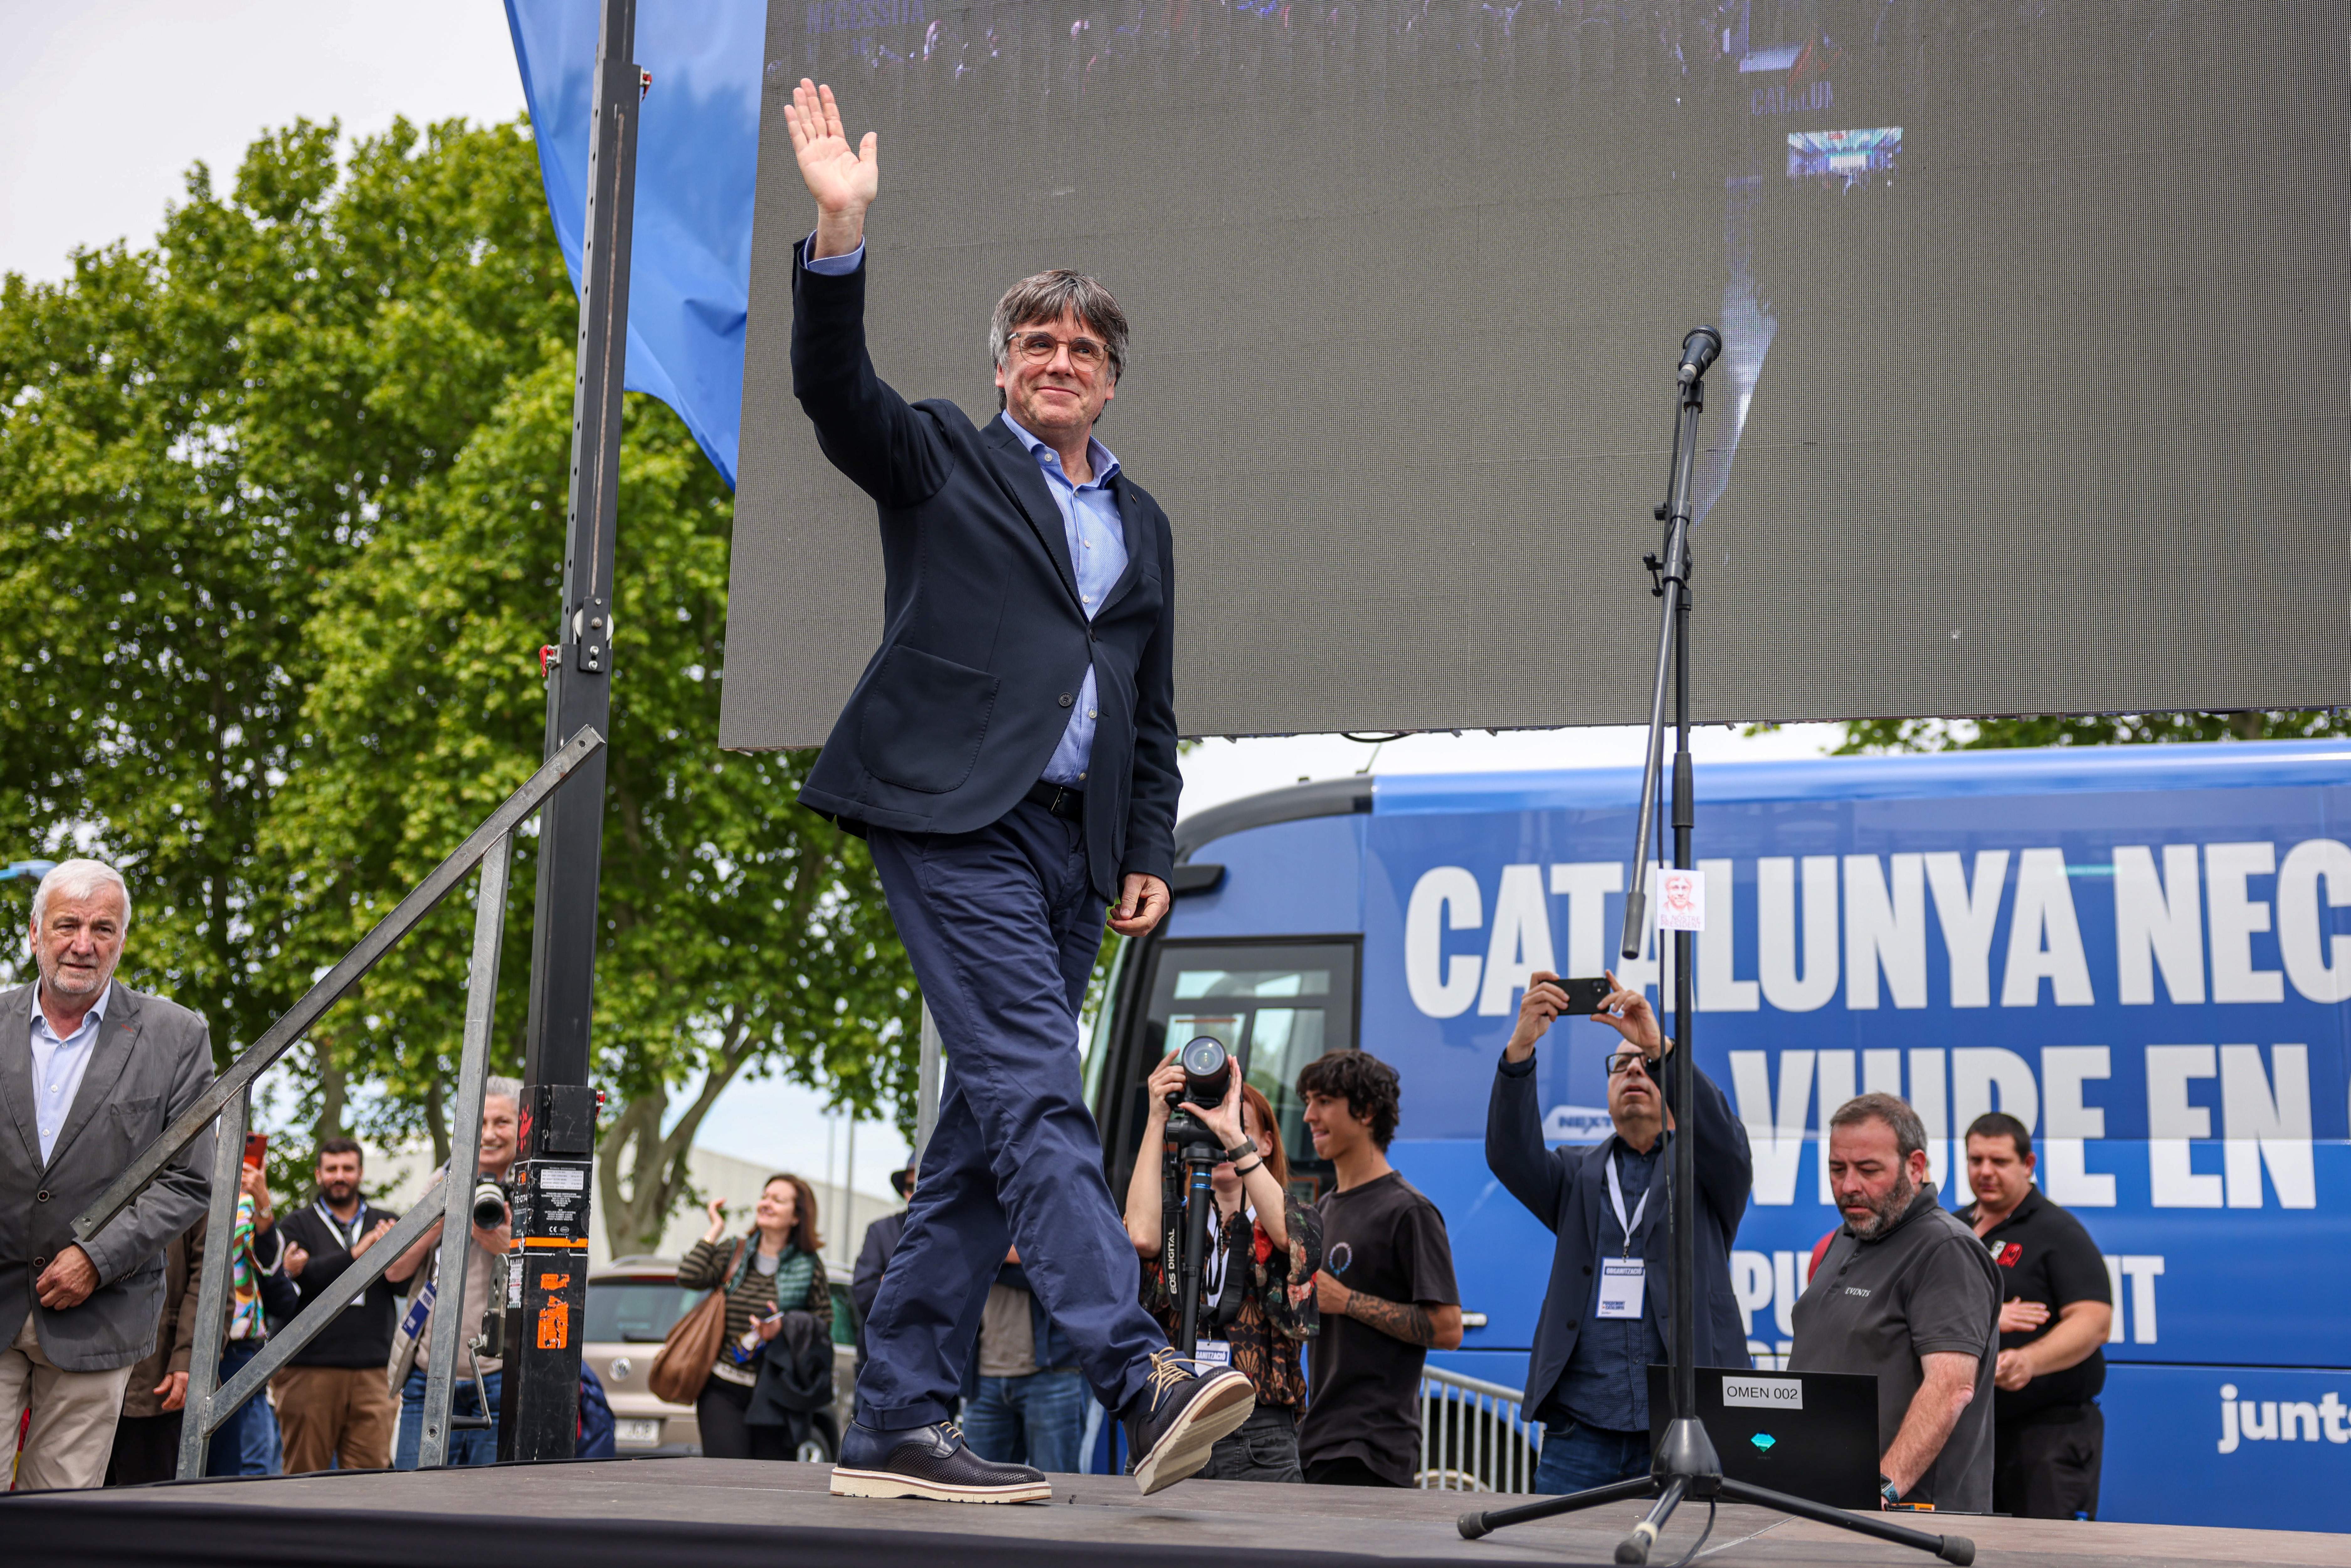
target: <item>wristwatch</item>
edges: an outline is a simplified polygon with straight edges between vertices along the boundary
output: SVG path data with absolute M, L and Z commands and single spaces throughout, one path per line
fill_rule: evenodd
M 1900 1503 L 1902 1494 L 1892 1480 L 1881 1472 L 1879 1477 L 1881 1495 L 1886 1506 L 1893 1507 Z
M 1222 1151 L 1224 1158 L 1227 1162 L 1237 1162 L 1258 1152 L 1255 1145 L 1245 1140 L 1242 1144 Z

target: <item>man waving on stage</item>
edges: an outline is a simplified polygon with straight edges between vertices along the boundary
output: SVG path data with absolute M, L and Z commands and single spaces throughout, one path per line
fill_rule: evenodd
M 1254 1405 L 1249 1381 L 1235 1370 L 1178 1360 L 1137 1300 L 1134 1256 L 1104 1179 L 1096 1128 L 1081 1099 L 1075 1017 L 1098 950 L 1105 904 L 1122 935 L 1147 933 L 1167 912 L 1178 779 L 1173 697 L 1173 550 L 1166 516 L 1091 433 L 1115 390 L 1128 339 L 1123 313 L 1097 281 L 1062 270 L 1018 282 L 998 303 L 990 337 L 1002 413 L 978 428 L 945 399 L 909 404 L 879 379 L 865 349 L 863 219 L 879 189 L 875 136 L 850 145 L 831 90 L 802 81 L 786 117 L 820 221 L 794 257 L 793 388 L 828 458 L 877 503 L 885 569 L 883 637 L 810 773 L 800 801 L 867 837 L 893 915 L 949 1057 L 943 1100 L 901 1241 L 867 1324 L 868 1357 L 831 1488 L 838 1495 L 989 1501 L 1050 1500 L 1040 1472 L 974 1456 L 949 1420 L 989 1288 L 1009 1243 L 1100 1398 L 1124 1419 L 1137 1481 L 1146 1494 L 1194 1474 Z

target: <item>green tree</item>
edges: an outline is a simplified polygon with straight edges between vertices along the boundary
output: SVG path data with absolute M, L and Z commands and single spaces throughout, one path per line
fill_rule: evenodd
M 2022 747 L 2318 737 L 2351 733 L 2351 717 L 2337 709 L 2221 713 L 2196 712 L 1974 719 L 1899 718 L 1848 721 L 1836 755 Z
M 299 709 L 319 666 L 305 632 L 320 592 L 415 484 L 445 465 L 501 392 L 518 340 L 532 352 L 571 307 L 569 282 L 550 244 L 527 131 L 396 125 L 339 162 L 336 127 L 301 122 L 256 141 L 225 196 L 199 163 L 152 246 L 79 252 L 60 283 L 0 280 L 0 657 L 17 677 L 0 699 L 0 844 L 83 849 L 123 866 L 137 899 L 129 975 L 206 1013 L 224 1060 L 281 1011 L 309 977 L 286 959 L 287 904 L 275 869 L 256 855 L 275 793 L 313 747 Z M 341 1123 L 343 1068 L 329 1048 L 318 1052 L 319 1118 L 328 1130 Z
M 334 127 L 300 123 L 256 141 L 225 197 L 199 165 L 153 246 L 82 253 L 61 283 L 0 282 L 0 653 L 16 674 L 0 706 L 0 850 L 83 848 L 123 864 L 138 902 L 126 976 L 207 1012 L 223 1058 L 254 1037 L 538 763 L 545 703 L 536 649 L 551 637 L 559 586 L 576 301 L 550 231 L 528 127 L 406 126 L 344 150 Z M 783 1072 L 862 1109 L 911 1114 L 917 1000 L 862 843 L 793 805 L 800 762 L 716 750 L 731 500 L 674 414 L 636 397 L 627 409 L 595 1071 L 612 1099 L 601 1162 L 608 1232 L 621 1247 L 650 1244 L 684 1189 L 684 1150 L 718 1092 L 743 1076 Z M 471 926 L 470 896 L 451 899 L 311 1033 L 302 1087 L 314 1129 L 445 1140 Z M 520 1061 L 535 840 L 518 841 L 496 1022 L 500 1065 Z

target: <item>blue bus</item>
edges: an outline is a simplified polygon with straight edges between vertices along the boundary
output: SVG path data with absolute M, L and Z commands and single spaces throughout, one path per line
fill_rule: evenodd
M 1757 1366 L 1784 1358 L 1813 1242 L 1840 1222 L 1825 1194 L 1823 1117 L 1856 1092 L 1900 1092 L 1928 1124 L 1935 1177 L 1950 1207 L 1969 1200 L 1959 1136 L 1978 1113 L 2001 1109 L 2033 1129 L 2043 1190 L 2077 1214 L 2101 1246 L 2114 1288 L 2102 1519 L 2351 1531 L 2351 747 L 2324 741 L 1700 764 L 1697 845 L 1708 901 L 1697 961 L 1696 1060 L 1730 1094 L 1754 1149 L 1755 1191 L 1738 1239 L 1733 1280 Z M 1617 975 L 1658 995 L 1660 956 L 1616 961 L 1636 775 L 1597 770 L 1357 779 L 1300 785 L 1200 812 L 1180 823 L 1177 903 L 1160 931 L 1121 950 L 1087 1051 L 1088 1086 L 1119 1192 L 1141 1140 L 1143 1078 L 1166 1046 L 1205 1032 L 1223 1038 L 1279 1109 L 1301 1182 L 1320 1183 L 1291 1085 L 1301 1064 L 1328 1049 L 1358 1045 L 1397 1068 L 1405 1092 L 1393 1162 L 1447 1217 L 1468 1329 L 1462 1347 L 1431 1364 L 1515 1388 L 1523 1379 L 1552 1239 L 1489 1175 L 1481 1144 L 1490 1079 L 1531 971 Z M 1548 1137 L 1565 1144 L 1604 1137 L 1604 1028 L 1576 1019 L 1555 1029 L 1539 1061 Z

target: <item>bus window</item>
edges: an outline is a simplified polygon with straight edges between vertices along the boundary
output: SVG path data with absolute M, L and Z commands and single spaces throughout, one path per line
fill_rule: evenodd
M 1353 943 L 1265 943 L 1206 945 L 1164 944 L 1155 952 L 1144 1044 L 1133 1068 L 1136 1087 L 1167 1050 L 1203 1034 L 1217 1037 L 1245 1067 L 1248 1079 L 1272 1104 L 1294 1175 L 1308 1184 L 1309 1197 L 1322 1186 L 1294 1084 L 1303 1064 L 1330 1050 L 1353 1048 L 1356 951 Z

